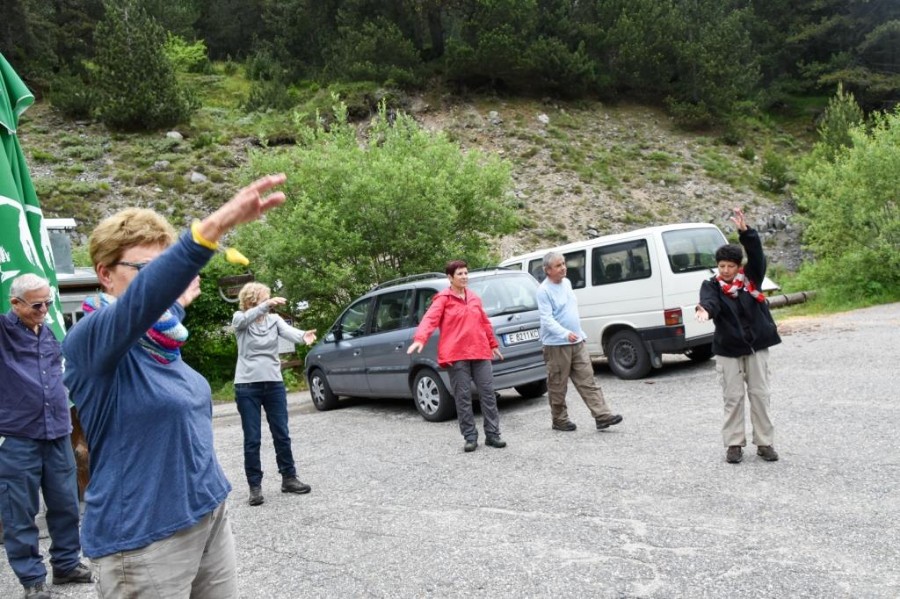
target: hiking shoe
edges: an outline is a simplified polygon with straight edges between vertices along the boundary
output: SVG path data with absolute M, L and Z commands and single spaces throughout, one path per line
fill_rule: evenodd
M 24 593 L 23 597 L 26 599 L 51 599 L 51 594 L 42 582 L 33 585 L 24 587 Z
M 283 477 L 281 491 L 285 493 L 305 494 L 311 492 L 311 488 L 308 484 L 303 483 L 295 476 L 293 477 Z
M 250 487 L 249 500 L 248 502 L 250 506 L 256 506 L 264 504 L 264 497 L 261 490 L 261 487 L 257 486 L 255 487 Z
M 575 423 L 569 420 L 559 423 L 553 421 L 552 428 L 554 430 L 569 432 L 574 431 L 578 428 Z
M 486 436 L 485 445 L 490 446 L 496 448 L 502 448 L 506 447 L 507 443 L 498 435 L 494 436 L 493 435 L 489 436 Z
M 72 570 L 65 574 L 61 574 L 54 570 L 53 573 L 53 585 L 59 585 L 73 583 L 89 583 L 93 582 L 91 569 L 85 563 L 79 563 Z
M 779 457 L 773 446 L 757 446 L 757 455 L 766 461 L 778 461 Z
M 735 464 L 740 463 L 743 459 L 743 454 L 741 446 L 729 446 L 726 453 L 726 462 Z
M 618 424 L 623 420 L 622 415 L 610 414 L 605 416 L 602 416 L 596 419 L 596 426 L 597 430 L 602 430 L 610 426 Z
M 477 448 L 477 441 L 475 440 L 466 440 L 464 446 L 464 452 L 472 452 L 476 450 Z

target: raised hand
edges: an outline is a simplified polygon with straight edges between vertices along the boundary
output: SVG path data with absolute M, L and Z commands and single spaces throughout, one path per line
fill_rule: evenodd
M 199 231 L 203 238 L 211 242 L 217 242 L 223 234 L 237 225 L 259 219 L 262 215 L 273 208 L 282 204 L 286 199 L 285 193 L 279 191 L 266 194 L 269 190 L 284 183 L 287 175 L 281 173 L 260 178 L 240 190 L 226 203 L 199 223 Z
M 732 222 L 734 222 L 738 230 L 742 232 L 747 230 L 748 227 L 745 216 L 740 208 L 733 208 L 734 216 L 731 217 Z

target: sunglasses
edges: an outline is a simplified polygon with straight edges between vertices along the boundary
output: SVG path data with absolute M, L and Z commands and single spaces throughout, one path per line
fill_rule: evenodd
M 53 299 L 35 303 L 29 303 L 23 298 L 16 296 L 16 299 L 23 303 L 29 306 L 32 310 L 36 311 L 41 311 L 42 308 L 46 308 L 48 310 L 53 305 L 54 301 Z
M 124 265 L 133 268 L 138 271 L 142 270 L 145 267 L 150 263 L 149 261 L 145 262 L 116 261 L 110 266 Z

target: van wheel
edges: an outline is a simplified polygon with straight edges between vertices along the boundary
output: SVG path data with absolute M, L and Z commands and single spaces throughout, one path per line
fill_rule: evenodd
M 684 353 L 692 362 L 702 362 L 710 359 L 713 355 L 712 348 L 712 344 L 704 344 L 687 349 Z
M 530 383 L 514 387 L 515 391 L 520 394 L 524 398 L 529 399 L 539 397 L 543 395 L 547 392 L 547 382 L 545 378 L 544 379 Z
M 423 369 L 416 374 L 413 387 L 413 394 L 416 407 L 421 416 L 427 421 L 436 422 L 448 420 L 456 416 L 456 411 L 454 399 L 447 390 L 438 374 L 429 369 Z
M 326 411 L 336 408 L 338 404 L 338 397 L 333 393 L 327 380 L 326 376 L 322 370 L 317 368 L 312 370 L 309 376 L 309 386 L 313 403 L 316 408 L 321 411 Z
M 614 334 L 611 339 L 606 352 L 609 365 L 614 374 L 622 379 L 631 380 L 643 378 L 649 373 L 652 367 L 650 358 L 640 338 L 633 330 L 623 330 Z

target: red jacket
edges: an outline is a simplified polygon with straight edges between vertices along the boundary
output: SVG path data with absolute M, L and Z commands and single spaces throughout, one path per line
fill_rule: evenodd
M 493 358 L 492 350 L 500 345 L 494 336 L 492 326 L 483 308 L 481 299 L 472 291 L 467 288 L 465 301 L 452 293 L 451 289 L 447 288 L 436 294 L 429 308 L 418 327 L 414 336 L 415 341 L 425 344 L 435 329 L 440 328 L 440 336 L 438 344 L 438 362 L 441 367 L 447 367 L 458 360 L 489 360 Z

